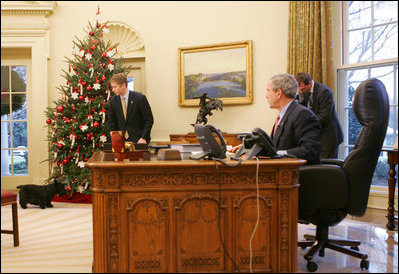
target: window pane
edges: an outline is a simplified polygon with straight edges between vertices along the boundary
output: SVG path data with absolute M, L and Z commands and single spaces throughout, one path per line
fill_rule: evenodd
M 16 95 L 12 95 L 12 119 L 15 120 L 26 120 L 27 118 L 27 108 L 26 95 L 24 94 L 18 94 Z
M 354 93 L 358 86 L 365 80 L 369 78 L 368 75 L 368 70 L 366 69 L 359 69 L 357 70 L 348 71 L 347 73 L 348 85 L 348 102 L 347 106 L 352 106 L 352 102 Z
M 347 111 L 348 115 L 348 145 L 354 145 L 359 134 L 361 129 L 361 126 L 356 117 L 354 114 L 352 109 L 348 109 Z
M 358 63 L 362 62 L 371 61 L 371 51 L 372 53 L 371 44 L 372 40 L 371 39 L 371 33 L 370 29 L 364 29 L 366 30 L 351 31 L 348 33 L 349 51 L 349 63 Z
M 348 1 L 348 29 L 353 29 L 357 28 L 370 26 L 371 22 L 371 1 Z
M 389 166 L 387 163 L 387 153 L 385 152 L 381 152 L 380 156 L 378 159 L 378 160 L 374 173 L 372 181 L 372 185 L 387 186 L 387 182 L 388 176 Z
M 127 78 L 128 86 L 127 84 L 128 90 L 130 90 L 134 91 L 134 79 L 133 77 L 129 77 Z
M 374 24 L 388 23 L 389 22 L 397 21 L 397 7 L 398 9 L 397 1 L 375 1 L 374 4 Z
M 2 93 L 1 96 L 1 120 L 9 120 L 10 108 L 10 95 L 8 94 Z
M 9 148 L 10 146 L 10 122 L 1 122 L 1 148 Z
M 1 66 L 1 92 L 9 92 L 9 67 L 7 66 Z
M 383 146 L 392 148 L 395 140 L 398 135 L 397 116 L 397 107 L 390 107 L 390 112 L 388 126 L 387 130 L 386 135 Z
M 12 67 L 11 76 L 12 74 L 11 81 L 11 86 L 12 92 L 26 92 L 26 67 L 24 66 L 12 66 L 11 69 Z
M 13 147 L 15 148 L 21 146 L 23 146 L 25 149 L 27 146 L 27 122 L 13 122 Z
M 10 151 L 8 150 L 2 150 L 1 153 L 1 176 L 7 176 L 11 175 L 11 158 Z
M 28 154 L 26 150 L 26 153 L 23 155 L 13 156 L 13 161 L 14 175 L 28 175 Z
M 394 94 L 394 83 L 393 66 L 386 66 L 384 67 L 379 67 L 371 68 L 370 73 L 370 77 L 374 77 L 377 78 L 382 81 L 385 86 L 386 89 L 389 97 L 390 104 L 394 103 L 393 102 Z
M 388 24 L 390 25 L 385 25 L 378 27 L 374 28 L 374 60 L 379 60 L 391 58 L 398 57 L 398 31 L 397 24 Z

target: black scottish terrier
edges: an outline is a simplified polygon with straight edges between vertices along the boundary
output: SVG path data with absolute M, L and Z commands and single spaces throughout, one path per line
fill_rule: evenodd
M 17 186 L 18 189 L 20 189 L 19 194 L 19 202 L 21 207 L 25 209 L 27 208 L 27 204 L 39 205 L 43 210 L 46 207 L 53 207 L 51 201 L 56 194 L 59 196 L 63 196 L 67 194 L 64 185 L 56 181 L 52 183 L 47 185 L 36 185 L 32 184 L 22 185 Z

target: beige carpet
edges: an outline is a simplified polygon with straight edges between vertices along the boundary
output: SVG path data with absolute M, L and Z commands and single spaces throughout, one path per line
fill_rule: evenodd
M 20 247 L 14 247 L 12 235 L 6 234 L 1 234 L 1 273 L 91 273 L 93 256 L 92 229 L 92 210 L 91 205 L 84 205 L 65 203 L 53 203 L 54 208 L 41 209 L 37 207 L 31 207 L 27 209 L 18 208 L 20 235 Z M 381 227 L 375 227 L 365 222 L 356 221 L 348 219 L 330 230 L 330 235 L 336 238 L 348 237 L 354 239 L 363 239 L 360 250 L 369 254 L 370 264 L 369 273 L 398 273 L 398 230 L 389 231 Z M 326 249 L 326 256 L 321 258 L 316 255 L 315 260 L 319 267 L 316 273 L 357 273 L 364 272 L 359 268 L 360 260 Z M 1 229 L 12 229 L 11 206 L 1 207 Z M 307 274 L 306 261 L 302 258 L 306 251 L 298 248 L 298 272 Z M 305 233 L 314 234 L 316 228 L 312 225 L 300 225 L 298 227 L 298 239 L 302 240 Z
M 63 203 L 53 203 L 54 208 L 47 208 L 43 210 L 38 207 L 33 207 L 29 205 L 27 209 L 18 208 L 19 220 L 20 246 L 16 247 L 13 246 L 13 236 L 10 234 L 1 234 L 1 273 L 92 273 L 93 250 L 92 239 L 92 210 L 91 205 L 69 207 Z M 2 229 L 12 229 L 12 223 L 11 206 L 1 207 L 1 225 Z

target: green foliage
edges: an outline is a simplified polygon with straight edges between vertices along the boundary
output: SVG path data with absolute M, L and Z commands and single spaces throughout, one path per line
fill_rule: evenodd
M 15 70 L 11 70 L 11 75 L 12 91 L 26 91 L 26 85 L 23 79 L 19 75 Z M 1 87 L 2 91 L 5 90 L 9 90 L 9 66 L 1 66 Z M 12 96 L 12 111 L 14 112 L 20 110 L 23 105 L 25 101 L 22 96 Z M 2 116 L 10 113 L 10 105 L 7 101 L 9 100 L 9 94 L 2 94 L 1 115 Z
M 62 98 L 54 101 L 55 107 L 48 107 L 45 112 L 47 118 L 51 120 L 48 125 L 49 157 L 46 161 L 50 161 L 51 173 L 47 181 L 55 179 L 65 185 L 68 191 L 70 187 L 71 195 L 76 191 L 85 194 L 90 194 L 90 172 L 84 164 L 94 152 L 102 149 L 104 142 L 110 142 L 110 135 L 106 120 L 109 99 L 113 94 L 111 86 L 109 82 L 114 73 L 126 72 L 126 68 L 122 64 L 122 58 L 116 56 L 117 46 L 103 40 L 103 32 L 108 28 L 106 24 L 97 23 L 93 27 L 89 21 L 88 33 L 84 40 L 77 38 L 74 42 L 73 58 L 65 58 L 69 68 L 68 72 L 64 70 L 62 77 L 66 79 L 66 84 L 59 87 Z M 60 111 L 58 107 L 64 107 Z

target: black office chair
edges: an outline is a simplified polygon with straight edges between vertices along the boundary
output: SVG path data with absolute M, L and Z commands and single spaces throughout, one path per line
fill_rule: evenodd
M 328 248 L 361 259 L 360 267 L 367 270 L 369 266 L 368 255 L 363 253 L 359 252 L 360 241 L 340 240 L 328 239 L 329 227 L 336 225 L 342 221 L 348 214 L 359 217 L 364 215 L 367 205 L 371 182 L 373 175 L 386 133 L 389 116 L 389 99 L 384 85 L 380 80 L 373 78 L 362 82 L 355 92 L 353 104 L 353 111 L 362 128 L 358 136 L 354 147 L 344 161 L 332 159 L 322 159 L 321 164 L 304 166 L 300 168 L 299 209 L 299 223 L 311 223 L 316 225 L 316 236 L 305 235 L 306 241 L 299 242 L 298 246 L 304 248 L 312 246 L 304 257 L 307 261 L 307 269 L 312 272 L 316 271 L 318 267 L 316 263 L 312 261 L 315 253 L 319 252 L 320 257 L 324 257 L 324 249 Z

